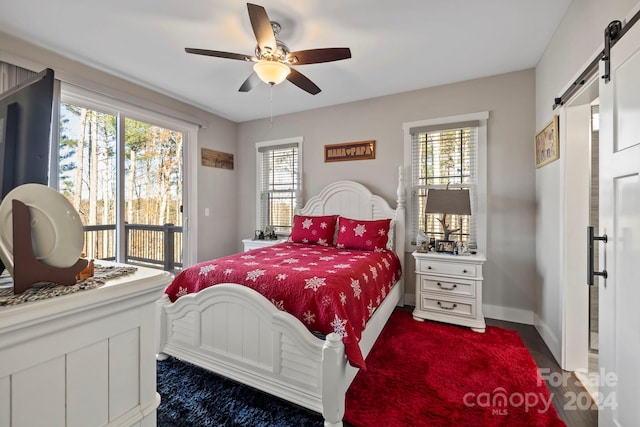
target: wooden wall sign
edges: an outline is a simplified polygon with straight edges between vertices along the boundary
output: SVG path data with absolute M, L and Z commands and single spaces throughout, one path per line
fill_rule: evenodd
M 356 160 L 375 159 L 375 140 L 370 140 L 364 141 L 346 143 L 325 145 L 324 150 L 325 162 L 345 161 Z
M 234 155 L 204 148 L 201 148 L 201 162 L 202 166 L 214 167 L 219 168 L 233 170 L 234 168 Z

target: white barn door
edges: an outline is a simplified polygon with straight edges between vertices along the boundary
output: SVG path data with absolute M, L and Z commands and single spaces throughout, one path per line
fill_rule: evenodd
M 600 228 L 598 235 L 608 235 L 608 243 L 598 243 L 600 251 L 600 270 L 607 269 L 608 279 L 599 279 L 600 305 L 599 361 L 601 370 L 599 426 L 637 426 L 640 419 L 640 370 L 638 364 L 640 352 L 640 22 L 623 36 L 611 50 L 611 81 L 607 83 L 600 79 Z M 599 73 L 603 74 L 605 64 L 601 64 Z

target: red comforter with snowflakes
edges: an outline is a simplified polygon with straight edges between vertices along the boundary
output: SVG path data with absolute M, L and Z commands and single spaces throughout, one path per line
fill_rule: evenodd
M 367 321 L 389 292 L 401 273 L 400 263 L 394 251 L 370 251 L 342 249 L 336 247 L 290 243 L 282 243 L 275 245 L 196 264 L 179 273 L 165 291 L 171 301 L 219 283 L 238 283 L 250 287 L 263 295 L 279 309 L 290 313 L 303 322 L 309 330 L 325 335 L 334 332 L 340 335 L 345 345 L 346 355 L 352 365 L 361 368 L 366 366 L 358 344 Z

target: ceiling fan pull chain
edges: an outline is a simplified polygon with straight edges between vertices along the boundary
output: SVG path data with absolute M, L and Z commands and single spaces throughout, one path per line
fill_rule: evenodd
M 273 84 L 270 84 L 270 127 L 271 129 L 273 126 Z

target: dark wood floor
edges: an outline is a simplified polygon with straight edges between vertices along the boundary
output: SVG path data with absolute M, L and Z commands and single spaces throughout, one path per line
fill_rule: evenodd
M 588 394 L 574 374 L 562 370 L 538 333 L 534 326 L 491 319 L 486 319 L 486 324 L 517 331 L 532 355 L 543 375 L 547 382 L 547 386 L 553 397 L 553 402 L 558 414 L 568 427 L 597 427 L 598 412 L 594 409 L 580 409 L 588 407 L 594 407 L 593 402 L 587 403 Z

